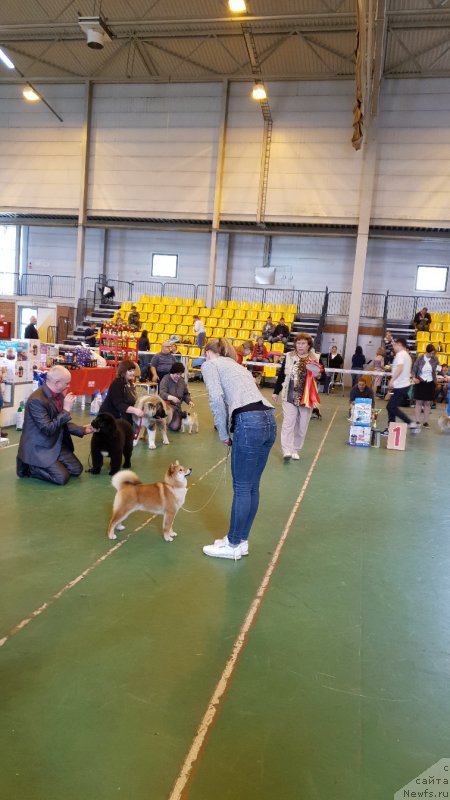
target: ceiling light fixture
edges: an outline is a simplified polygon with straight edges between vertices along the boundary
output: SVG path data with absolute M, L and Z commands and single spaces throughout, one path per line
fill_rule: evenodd
M 252 91 L 252 95 L 253 99 L 258 100 L 263 100 L 267 99 L 267 95 L 266 90 L 262 82 L 256 82 L 254 86 Z
M 24 98 L 29 102 L 36 102 L 41 100 L 40 96 L 34 89 L 29 86 L 28 86 L 24 88 L 22 93 Z
M 229 8 L 232 13 L 245 13 L 247 10 L 245 0 L 228 0 L 228 4 Z
M 14 64 L 9 58 L 4 51 L 0 48 L 0 61 L 9 69 L 15 69 L 15 65 Z

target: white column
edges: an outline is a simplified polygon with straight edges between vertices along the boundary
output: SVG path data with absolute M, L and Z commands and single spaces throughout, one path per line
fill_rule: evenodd
M 81 142 L 81 155 L 80 188 L 78 218 L 76 262 L 75 279 L 75 303 L 77 303 L 82 294 L 84 273 L 85 247 L 85 230 L 87 199 L 89 161 L 91 123 L 92 97 L 92 84 L 88 80 L 85 85 L 85 97 L 84 118 Z
M 345 357 L 345 368 L 351 368 L 351 359 L 357 345 L 365 270 L 373 197 L 373 190 L 377 158 L 377 149 L 376 126 L 375 124 L 366 129 L 363 147 L 363 163 L 361 176 L 359 220 L 350 301 Z
M 223 83 L 222 106 L 222 115 L 219 135 L 215 182 L 214 202 L 212 228 L 210 247 L 210 254 L 208 284 L 206 303 L 206 307 L 213 307 L 216 278 L 217 238 L 219 233 L 223 177 L 223 169 L 225 148 L 229 91 L 229 83 L 227 79 Z

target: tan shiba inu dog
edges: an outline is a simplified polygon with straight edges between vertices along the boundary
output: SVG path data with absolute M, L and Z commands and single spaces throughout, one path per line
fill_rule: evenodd
M 150 484 L 143 484 L 137 475 L 130 470 L 122 470 L 114 475 L 111 482 L 117 493 L 114 501 L 112 515 L 108 527 L 107 538 L 116 539 L 115 528 L 122 531 L 124 527 L 121 523 L 134 511 L 141 510 L 163 516 L 163 536 L 166 541 L 172 541 L 176 534 L 173 529 L 173 524 L 175 516 L 184 503 L 187 491 L 187 478 L 192 472 L 191 468 L 185 468 L 176 461 L 169 466 L 163 481 Z

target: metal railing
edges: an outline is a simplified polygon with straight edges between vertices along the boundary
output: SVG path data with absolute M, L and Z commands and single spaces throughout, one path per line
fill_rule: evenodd
M 229 287 L 222 285 L 217 285 L 214 289 L 214 305 L 220 300 L 228 300 L 229 291 Z M 207 300 L 209 286 L 205 284 L 197 285 L 196 297 L 197 301 L 199 299 Z
M 194 284 L 182 283 L 178 283 L 168 282 L 163 284 L 163 292 L 162 296 L 169 297 L 174 297 L 189 298 L 196 299 L 196 287 Z
M 348 316 L 349 312 L 351 294 L 348 292 L 329 292 L 328 305 L 328 316 Z
M 20 295 L 25 296 L 40 296 L 51 297 L 51 280 L 52 282 L 51 275 L 27 273 L 21 276 L 20 283 Z
M 229 300 L 243 302 L 252 302 L 263 303 L 265 290 L 260 288 L 231 286 L 229 290 Z
M 410 322 L 413 319 L 416 312 L 416 297 L 400 295 L 388 295 L 387 314 L 387 319 L 391 320 L 406 321 Z
M 297 308 L 299 305 L 300 292 L 295 289 L 278 289 L 268 288 L 264 290 L 264 302 L 272 304 L 292 305 L 293 303 Z
M 161 298 L 163 291 L 163 284 L 155 281 L 133 281 L 131 285 L 132 287 L 132 295 L 130 299 L 133 302 L 137 302 L 142 295 Z
M 51 279 L 51 297 L 70 298 L 75 298 L 75 276 L 60 275 L 62 276 L 53 276 Z
M 360 317 L 373 318 L 382 318 L 384 313 L 385 299 L 385 295 L 383 294 L 363 293 L 361 303 Z
M 316 291 L 302 290 L 299 294 L 298 310 L 300 314 L 318 316 L 322 313 L 325 293 L 324 291 Z
M 0 274 L 0 295 L 18 295 L 20 287 L 20 277 L 18 273 L 2 272 Z

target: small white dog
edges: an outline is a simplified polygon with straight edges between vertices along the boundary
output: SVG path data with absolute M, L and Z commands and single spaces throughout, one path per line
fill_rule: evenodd
M 448 434 L 450 433 L 450 417 L 445 414 L 438 418 L 438 425 L 441 431 L 442 432 Z
M 183 412 L 182 416 L 181 427 L 181 433 L 187 432 L 191 435 L 193 431 L 198 434 L 199 430 L 198 414 L 191 408 L 188 412 Z

